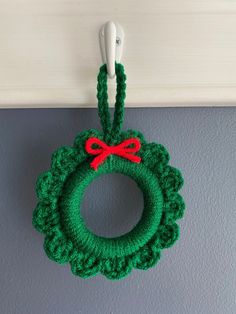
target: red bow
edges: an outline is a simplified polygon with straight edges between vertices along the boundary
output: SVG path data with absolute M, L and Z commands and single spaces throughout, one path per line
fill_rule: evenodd
M 97 170 L 99 165 L 100 165 L 105 161 L 108 156 L 112 154 L 117 155 L 124 158 L 136 163 L 140 163 L 141 159 L 139 156 L 133 154 L 139 151 L 141 146 L 140 141 L 136 138 L 132 138 L 125 140 L 121 143 L 115 146 L 109 146 L 104 142 L 101 140 L 97 138 L 93 137 L 94 138 L 90 138 L 86 141 L 85 148 L 87 153 L 94 155 L 99 155 L 91 162 L 90 166 L 96 170 Z M 94 144 L 98 146 L 98 148 L 93 148 Z

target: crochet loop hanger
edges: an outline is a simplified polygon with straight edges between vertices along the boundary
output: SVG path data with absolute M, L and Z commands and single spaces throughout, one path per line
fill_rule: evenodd
M 123 123 L 124 115 L 124 103 L 126 95 L 126 77 L 123 65 L 118 63 L 115 63 L 116 82 L 117 86 L 116 91 L 116 96 L 114 116 L 113 123 L 111 123 L 111 119 L 109 109 L 108 97 L 107 84 L 107 68 L 106 64 L 102 65 L 99 72 L 97 79 L 97 90 L 98 108 L 98 112 L 103 130 L 103 132 L 106 137 L 107 143 L 115 139 L 119 134 Z

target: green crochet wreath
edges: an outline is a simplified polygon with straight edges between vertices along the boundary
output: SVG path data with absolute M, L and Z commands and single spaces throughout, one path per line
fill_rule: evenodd
M 111 126 L 108 102 L 107 85 L 107 73 L 105 64 L 100 69 L 97 88 L 98 109 L 103 131 L 91 129 L 77 135 L 73 147 L 61 147 L 53 154 L 50 170 L 40 175 L 37 181 L 36 190 L 38 198 L 38 203 L 33 215 L 33 224 L 37 230 L 45 235 L 44 248 L 48 257 L 61 264 L 70 263 L 73 274 L 86 278 L 100 273 L 111 279 L 119 279 L 129 274 L 133 268 L 145 270 L 155 265 L 160 258 L 161 250 L 172 246 L 179 236 L 179 228 L 175 220 L 182 218 L 185 206 L 183 198 L 177 193 L 184 183 L 180 171 L 168 165 L 170 155 L 162 145 L 154 143 L 147 143 L 140 132 L 131 130 L 122 133 L 121 128 L 123 121 L 126 78 L 122 64 L 116 64 L 117 91 L 113 124 Z M 119 237 L 113 238 L 106 238 L 95 235 L 87 228 L 80 212 L 81 203 L 87 186 L 100 175 L 109 173 L 121 173 L 132 178 L 143 192 L 144 206 L 142 217 L 135 227 L 129 232 Z

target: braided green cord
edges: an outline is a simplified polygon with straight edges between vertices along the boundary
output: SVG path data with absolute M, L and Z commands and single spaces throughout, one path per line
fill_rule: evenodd
M 122 64 L 116 64 L 116 74 L 117 80 L 116 78 L 117 83 L 115 108 L 113 125 L 112 127 L 111 136 L 116 136 L 116 134 L 120 133 L 122 126 L 124 118 L 124 103 L 126 95 L 126 76 L 124 70 L 124 68 Z
M 123 123 L 124 115 L 124 103 L 126 95 L 126 77 L 123 65 L 117 63 L 115 64 L 116 78 L 117 87 L 116 90 L 116 97 L 114 117 L 112 127 L 111 124 L 109 108 L 107 86 L 107 68 L 105 64 L 101 66 L 97 79 L 97 90 L 98 108 L 98 112 L 103 130 L 109 142 L 111 139 L 115 139 L 120 132 Z
M 108 102 L 107 83 L 107 73 L 106 64 L 105 64 L 100 67 L 100 70 L 97 79 L 97 90 L 98 108 L 98 112 L 101 123 L 103 129 L 103 133 L 106 134 L 110 132 L 111 124 L 110 119 L 110 115 Z

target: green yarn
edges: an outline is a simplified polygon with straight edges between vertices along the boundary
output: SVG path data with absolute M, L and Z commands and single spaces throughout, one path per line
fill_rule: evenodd
M 160 258 L 161 250 L 172 246 L 179 237 L 179 228 L 175 221 L 182 218 L 185 206 L 182 197 L 177 193 L 183 184 L 183 179 L 179 170 L 169 166 L 169 154 L 161 144 L 147 143 L 141 133 L 135 130 L 121 131 L 124 114 L 125 84 L 125 78 L 123 65 L 116 64 L 117 86 L 117 92 L 113 124 L 110 120 L 107 92 L 107 74 L 105 65 L 101 66 L 98 78 L 98 109 L 103 131 L 91 129 L 77 135 L 72 147 L 60 147 L 52 156 L 51 166 L 50 170 L 40 175 L 37 181 L 36 188 L 38 204 L 33 214 L 33 224 L 37 230 L 45 235 L 44 248 L 48 257 L 59 264 L 70 263 L 72 273 L 81 277 L 86 278 L 101 273 L 109 279 L 119 279 L 129 274 L 133 268 L 145 270 L 155 265 Z M 92 233 L 86 226 L 80 214 L 80 206 L 86 187 L 100 175 L 113 172 L 125 174 L 133 179 L 142 191 L 144 198 L 144 207 L 141 219 L 131 231 L 119 237 L 109 238 L 100 237 Z M 94 157 L 87 153 L 85 146 L 86 140 L 94 137 L 99 139 L 110 145 L 115 145 L 121 143 L 125 140 L 132 138 L 138 139 L 141 144 L 140 150 L 135 154 L 141 158 L 141 163 L 136 163 L 115 155 L 109 155 L 96 171 L 89 166 Z
M 114 143 L 117 136 L 120 132 L 122 127 L 124 116 L 124 103 L 126 95 L 126 77 L 123 65 L 117 63 L 115 64 L 116 78 L 117 88 L 116 93 L 116 97 L 114 117 L 113 124 L 111 124 L 108 100 L 107 83 L 107 72 L 106 65 L 101 66 L 98 76 L 97 90 L 98 108 L 98 112 L 103 130 L 103 132 L 106 136 L 107 143 Z
M 145 166 L 133 163 L 112 155 L 112 160 L 99 167 L 98 171 L 92 170 L 86 161 L 80 166 L 76 170 L 67 181 L 64 187 L 60 203 L 61 217 L 66 235 L 73 238 L 77 247 L 80 247 L 87 252 L 93 253 L 102 258 L 123 257 L 131 254 L 135 252 L 145 245 L 152 237 L 156 231 L 160 222 L 163 204 L 163 199 L 161 190 L 154 174 L 148 170 Z M 80 204 L 83 198 L 86 187 L 96 178 L 102 174 L 111 172 L 122 173 L 129 176 L 136 181 L 139 187 L 143 192 L 145 196 L 144 201 L 144 208 L 142 217 L 140 221 L 133 230 L 123 236 L 111 239 L 100 237 L 95 235 L 88 230 L 80 214 Z

